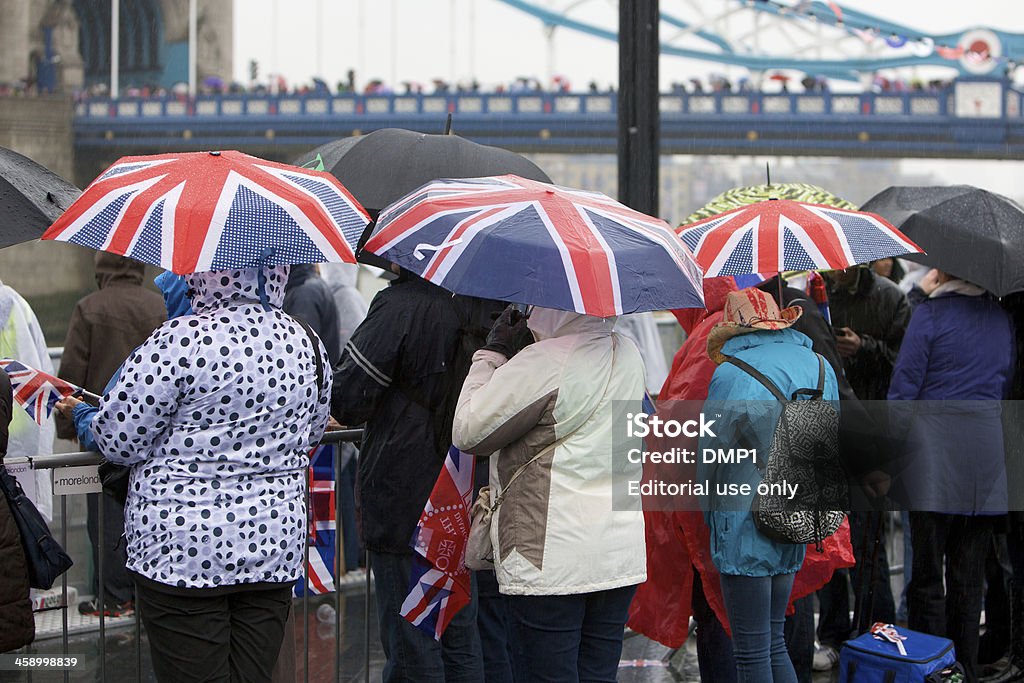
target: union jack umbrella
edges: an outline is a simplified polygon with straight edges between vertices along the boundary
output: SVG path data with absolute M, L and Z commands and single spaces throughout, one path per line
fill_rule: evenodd
M 88 186 L 84 192 L 43 235 L 42 239 L 64 241 L 133 258 L 180 274 L 271 265 L 330 262 L 354 262 L 353 248 L 369 220 L 364 210 L 332 175 L 268 161 L 234 151 L 123 157 Z
M 100 398 L 72 384 L 40 370 L 25 365 L 17 360 L 6 358 L 0 360 L 0 368 L 7 372 L 11 383 L 14 400 L 24 408 L 37 424 L 42 424 L 51 415 L 55 405 L 63 398 L 79 393 L 86 394 L 92 398 Z
M 837 270 L 883 258 L 923 253 L 918 246 L 882 217 L 870 213 L 780 199 L 771 199 L 731 210 L 679 228 L 677 232 L 694 254 L 706 277 L 731 276 L 755 273 L 776 273 L 786 271 Z
M 511 175 L 466 179 L 441 179 L 430 182 L 385 208 L 364 248 L 455 293 L 571 311 L 601 317 L 644 311 L 703 306 L 701 273 L 688 250 L 664 221 L 637 212 L 600 193 L 564 188 Z

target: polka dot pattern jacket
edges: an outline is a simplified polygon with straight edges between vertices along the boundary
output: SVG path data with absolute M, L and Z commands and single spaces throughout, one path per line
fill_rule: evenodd
M 92 430 L 101 452 L 112 462 L 132 466 L 125 520 L 129 569 L 152 581 L 183 588 L 199 588 L 259 582 L 289 582 L 301 576 L 305 527 L 304 483 L 309 449 L 321 439 L 328 416 L 332 374 L 325 369 L 323 387 L 317 396 L 315 361 L 310 339 L 300 325 L 280 310 L 289 268 L 280 266 L 267 268 L 266 294 L 271 307 L 268 311 L 259 304 L 256 269 L 200 273 L 187 276 L 194 314 L 168 320 L 127 359 L 119 380 L 101 402 Z M 320 343 L 321 358 L 328 358 Z

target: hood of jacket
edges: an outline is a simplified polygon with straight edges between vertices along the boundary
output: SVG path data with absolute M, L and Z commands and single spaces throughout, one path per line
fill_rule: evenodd
M 185 281 L 189 288 L 189 296 L 193 310 L 197 314 L 216 309 L 234 303 L 260 303 L 258 281 L 259 268 L 248 268 L 220 271 L 210 271 L 190 274 L 185 276 Z M 265 290 L 268 302 L 272 307 L 281 308 L 284 299 L 285 287 L 288 280 L 290 267 L 286 265 L 264 266 L 266 278 Z
M 142 285 L 145 273 L 145 264 L 129 258 L 106 252 L 96 252 L 94 260 L 95 274 L 97 286 L 101 289 L 115 283 L 123 284 Z
M 687 335 L 691 334 L 694 329 L 700 322 L 716 312 L 723 310 L 726 298 L 729 292 L 738 290 L 734 277 L 729 276 L 723 276 L 703 279 L 703 287 L 705 308 L 675 309 L 671 311 Z
M 287 280 L 286 291 L 300 286 L 309 280 L 318 277 L 317 269 L 314 264 L 298 264 L 291 266 Z
M 189 288 L 184 276 L 178 275 L 166 270 L 154 279 L 154 283 L 162 293 L 167 311 L 168 319 L 190 314 L 192 310 L 189 295 Z
M 580 314 L 576 312 L 534 307 L 527 324 L 537 341 L 576 334 L 587 333 L 599 333 L 610 334 L 613 330 L 618 317 L 601 318 Z
M 771 344 L 779 344 L 783 343 L 796 344 L 811 349 L 812 345 L 810 338 L 792 328 L 787 328 L 780 330 L 760 330 L 735 336 L 729 339 L 723 344 L 721 351 L 726 355 L 732 355 L 743 350 Z

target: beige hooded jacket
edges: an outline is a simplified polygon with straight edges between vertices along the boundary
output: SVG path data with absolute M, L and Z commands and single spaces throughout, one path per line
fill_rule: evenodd
M 453 443 L 465 452 L 492 456 L 489 467 L 492 493 L 496 494 L 519 467 L 553 443 L 556 447 L 531 464 L 510 487 L 491 524 L 497 577 L 502 593 L 531 595 L 588 593 L 641 583 L 646 580 L 644 525 L 639 498 L 632 510 L 612 511 L 612 462 L 621 468 L 630 443 L 613 443 L 613 400 L 634 402 L 629 412 L 640 412 L 644 391 L 644 364 L 634 343 L 613 331 L 615 318 L 603 319 L 547 309 L 534 309 L 528 324 L 537 341 L 509 360 L 496 351 L 478 350 L 460 396 L 453 426 Z

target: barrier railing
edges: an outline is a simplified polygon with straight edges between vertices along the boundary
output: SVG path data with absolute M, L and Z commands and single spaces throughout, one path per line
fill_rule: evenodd
M 342 593 L 340 581 L 344 568 L 343 538 L 341 502 L 343 497 L 337 494 L 341 477 L 341 457 L 339 452 L 334 454 L 334 512 L 336 528 L 334 554 L 335 559 L 334 576 L 335 680 L 341 680 L 341 637 Z M 97 452 L 74 452 L 70 453 L 4 458 L 3 465 L 10 467 L 26 467 L 31 470 L 53 470 L 65 467 L 99 465 L 104 459 Z M 309 682 L 310 646 L 309 622 L 310 528 L 312 521 L 309 478 L 307 475 L 304 486 L 307 517 L 306 523 L 302 597 L 304 681 Z M 104 582 L 103 537 L 101 532 L 97 535 L 96 576 L 98 591 L 96 598 L 99 609 L 99 680 L 107 680 L 107 654 Z M 364 654 L 364 680 L 369 681 L 370 640 L 369 635 L 371 585 L 369 555 L 366 559 L 366 595 L 363 618 Z M 61 656 L 67 658 L 69 653 L 68 594 L 68 578 L 66 573 L 61 576 L 61 605 L 44 609 L 60 609 L 62 613 Z M 345 429 L 325 433 L 319 444 L 359 443 L 363 435 L 363 429 Z M 139 606 L 136 598 L 134 616 L 135 652 L 135 667 L 137 680 L 142 681 L 142 631 Z M 60 515 L 59 539 L 63 547 L 68 548 L 67 519 L 67 495 L 61 495 L 59 503 Z M 104 529 L 103 507 L 101 503 L 98 507 L 97 525 L 100 530 Z M 62 680 L 69 681 L 71 670 L 64 668 Z M 286 631 L 285 638 L 294 638 L 294 634 Z M 108 680 L 121 680 L 120 675 Z

